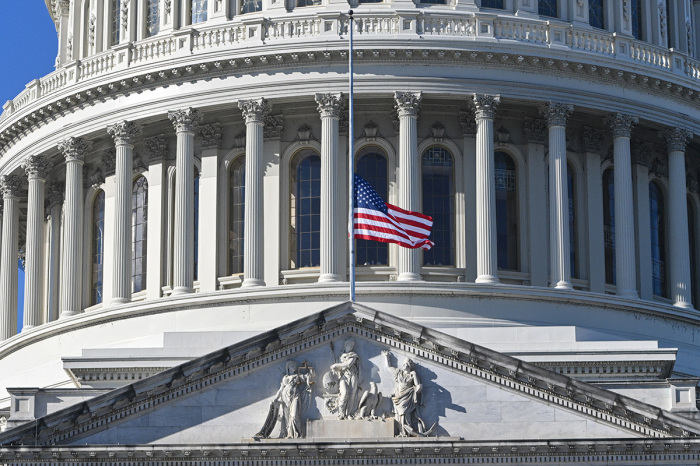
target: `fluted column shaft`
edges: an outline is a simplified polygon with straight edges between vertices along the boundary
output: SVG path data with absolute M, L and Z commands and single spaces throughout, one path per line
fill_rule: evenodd
M 18 238 L 19 216 L 19 191 L 22 183 L 19 177 L 12 175 L 0 177 L 0 189 L 3 195 L 2 243 L 0 249 L 0 339 L 5 340 L 16 334 L 17 322 L 18 276 Z
M 123 121 L 109 127 L 108 132 L 115 140 L 115 197 L 113 275 L 113 292 L 112 305 L 130 301 L 132 289 L 132 202 L 133 144 L 133 139 L 140 133 L 140 129 L 132 122 Z
M 616 113 L 608 118 L 608 123 L 613 132 L 614 150 L 614 182 L 615 236 L 616 280 L 617 294 L 624 297 L 638 298 L 638 293 L 636 287 L 636 272 L 633 193 L 630 142 L 632 127 L 637 121 L 636 117 Z
M 551 286 L 558 289 L 572 289 L 571 280 L 569 220 L 566 145 L 566 121 L 569 115 L 574 110 L 572 105 L 551 102 L 541 107 L 541 111 L 547 119 L 549 131 L 549 187 L 550 225 L 550 260 Z
M 51 219 L 50 226 L 50 242 L 48 264 L 48 292 L 46 322 L 50 322 L 58 319 L 60 314 L 59 291 L 60 257 L 61 215 L 64 192 L 64 185 L 56 184 L 51 184 L 49 187 L 48 199 L 49 197 L 49 214 Z
M 676 306 L 684 308 L 692 308 L 690 258 L 686 189 L 685 152 L 687 140 L 691 137 L 691 133 L 683 129 L 674 128 L 664 131 L 663 135 L 667 142 L 669 162 L 669 226 L 669 233 L 671 298 Z
M 43 278 L 44 204 L 45 181 L 48 167 L 47 160 L 41 157 L 33 156 L 27 158 L 23 164 L 28 178 L 28 201 L 27 214 L 25 258 L 25 275 L 23 331 L 41 324 L 41 311 L 43 304 Z
M 497 244 L 496 227 L 495 169 L 494 148 L 494 135 L 493 124 L 495 111 L 500 101 L 500 96 L 484 95 L 473 95 L 477 128 L 476 143 L 476 208 L 477 274 L 476 283 L 498 283 Z
M 243 101 L 239 102 L 239 107 L 242 111 L 246 124 L 245 183 L 244 210 L 244 261 L 243 265 L 244 277 L 242 286 L 246 287 L 255 286 L 264 286 L 263 214 L 263 180 L 264 172 L 263 155 L 264 119 L 270 108 L 270 104 L 263 98 L 255 100 Z
M 194 172 L 193 168 L 194 158 L 194 135 L 195 127 L 201 120 L 201 116 L 197 110 L 190 108 L 168 113 L 170 118 L 176 130 L 177 140 L 175 194 L 173 265 L 173 295 L 189 293 L 193 292 L 194 242 Z
M 395 92 L 395 99 L 400 123 L 399 134 L 399 172 L 398 181 L 399 187 L 398 206 L 403 209 L 411 211 L 420 211 L 420 166 L 417 148 L 417 120 L 419 108 L 423 93 Z M 418 281 L 422 279 L 420 272 L 420 250 L 399 247 L 398 262 L 398 281 Z
M 338 162 L 339 156 L 338 150 L 339 140 L 339 121 L 343 98 L 342 94 L 316 94 L 316 100 L 321 117 L 322 126 L 321 149 L 321 207 L 320 244 L 320 271 L 319 282 L 335 282 L 341 280 L 339 264 L 340 260 L 338 253 L 343 249 L 337 247 L 337 240 L 341 226 L 337 221 L 341 207 L 338 201 L 342 192 L 339 188 L 338 174 L 339 170 Z
M 63 152 L 66 162 L 63 238 L 61 261 L 61 307 L 61 319 L 82 312 L 81 299 L 82 272 L 83 232 L 83 158 L 90 144 L 81 138 L 71 137 L 59 144 L 59 149 Z

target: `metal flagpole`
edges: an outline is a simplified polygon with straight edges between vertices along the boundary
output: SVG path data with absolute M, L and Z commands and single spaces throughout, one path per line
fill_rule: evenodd
M 355 253 L 354 230 L 354 146 L 353 113 L 353 105 L 354 101 L 353 94 L 353 10 L 348 10 L 349 19 L 348 23 L 349 31 L 349 128 L 348 135 L 349 141 L 348 145 L 349 149 L 349 212 L 348 220 L 349 244 L 350 286 L 350 301 L 355 303 Z

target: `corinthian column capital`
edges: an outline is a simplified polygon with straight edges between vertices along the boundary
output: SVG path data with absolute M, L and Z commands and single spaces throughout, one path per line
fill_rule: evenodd
M 476 119 L 493 119 L 495 115 L 495 112 L 500 102 L 500 95 L 475 94 L 473 96 L 473 100 Z
M 13 175 L 4 175 L 0 177 L 0 192 L 2 195 L 3 199 L 14 198 L 19 198 L 21 189 L 24 184 L 23 180 L 19 176 Z
M 263 98 L 258 99 L 239 101 L 238 106 L 241 111 L 246 123 L 264 123 L 265 118 L 271 109 L 271 106 L 267 100 Z
M 39 156 L 30 156 L 22 162 L 22 167 L 25 171 L 27 175 L 28 179 L 45 179 L 48 173 L 48 169 L 50 168 L 50 164 L 48 160 L 43 157 Z
M 322 118 L 329 117 L 336 118 L 340 118 L 340 113 L 344 105 L 343 93 L 334 94 L 330 93 L 315 93 L 315 100 L 318 105 L 318 110 Z
M 542 115 L 546 118 L 548 126 L 565 126 L 569 116 L 574 111 L 574 105 L 556 102 L 548 102 L 540 105 L 539 110 Z
M 412 93 L 414 92 L 395 92 L 394 97 L 396 102 L 395 107 L 400 117 L 405 116 L 410 116 L 417 117 L 422 98 L 422 92 Z
M 70 137 L 59 143 L 58 148 L 63 154 L 67 162 L 74 161 L 83 162 L 84 156 L 87 151 L 92 145 L 92 143 L 82 138 L 76 137 Z
M 618 113 L 609 115 L 606 119 L 606 123 L 611 129 L 614 137 L 630 137 L 633 126 L 638 123 L 638 118 L 634 116 Z
M 108 133 L 112 136 L 116 145 L 133 145 L 135 137 L 141 134 L 141 128 L 133 122 L 123 120 L 115 124 L 108 126 L 107 129 Z
M 677 127 L 672 128 L 668 128 L 662 131 L 658 136 L 666 140 L 668 151 L 670 152 L 674 151 L 685 152 L 688 140 L 692 137 L 693 133 L 685 129 Z
M 195 126 L 202 121 L 202 114 L 196 109 L 190 107 L 188 108 L 168 112 L 168 116 L 177 132 L 194 132 Z

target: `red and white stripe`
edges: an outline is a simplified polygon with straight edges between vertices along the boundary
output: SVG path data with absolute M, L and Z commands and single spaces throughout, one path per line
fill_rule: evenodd
M 388 215 L 378 210 L 359 208 L 354 208 L 354 237 L 364 239 L 397 244 L 411 249 L 420 248 L 428 250 L 435 244 L 427 238 L 429 238 L 433 222 L 432 217 L 419 213 L 405 210 L 387 203 Z

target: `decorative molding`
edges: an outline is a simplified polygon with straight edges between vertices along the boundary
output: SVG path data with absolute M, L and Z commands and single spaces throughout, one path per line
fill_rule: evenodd
M 494 132 L 495 141 L 500 144 L 505 144 L 510 143 L 510 132 L 505 126 L 501 125 Z
M 422 99 L 422 92 L 394 92 L 395 108 L 398 113 L 399 118 L 407 116 L 412 117 L 418 117 L 420 106 Z
M 548 139 L 547 121 L 540 118 L 530 118 L 528 117 L 524 119 L 523 130 L 527 141 L 532 143 L 545 144 Z
M 152 163 L 163 160 L 167 157 L 167 148 L 168 150 L 167 138 L 163 135 L 158 135 L 144 140 L 145 154 L 148 159 L 148 161 Z
M 631 142 L 631 153 L 632 163 L 648 167 L 651 167 L 653 161 L 655 157 L 656 151 L 651 143 L 643 141 L 636 140 Z
M 473 108 L 468 108 L 470 109 L 460 111 L 459 121 L 460 127 L 463 137 L 475 137 L 477 129 L 475 113 Z
M 666 141 L 667 149 L 669 152 L 673 152 L 677 151 L 681 152 L 685 152 L 688 141 L 692 138 L 693 133 L 685 129 L 677 127 L 672 128 L 667 128 L 659 133 L 659 137 Z
M 474 93 L 473 96 L 473 101 L 475 112 L 475 116 L 477 120 L 482 119 L 489 119 L 493 120 L 495 116 L 495 113 L 500 102 L 500 95 L 478 94 Z
M 89 33 L 89 37 L 88 38 L 90 47 L 94 47 L 95 45 L 96 20 L 97 19 L 95 15 L 91 14 L 90 16 L 88 29 Z
M 342 93 L 332 94 L 334 93 L 315 93 L 315 100 L 318 105 L 318 110 L 322 118 L 340 118 L 340 114 L 344 106 L 344 98 Z
M 63 203 L 64 199 L 65 186 L 61 183 L 54 182 L 49 184 L 47 191 L 47 196 L 48 206 L 50 210 L 52 207 Z
M 284 127 L 284 116 L 280 114 L 281 115 L 272 115 L 268 113 L 264 118 L 264 124 L 263 135 L 265 139 L 273 139 L 280 138 Z
M 660 33 L 661 38 L 665 40 L 666 38 L 667 20 L 667 16 L 665 0 L 661 0 L 658 4 Z
M 607 126 L 611 129 L 614 138 L 621 137 L 631 138 L 632 127 L 638 123 L 638 117 L 620 113 L 616 113 L 607 116 L 605 121 Z
M 123 120 L 115 124 L 107 127 L 107 131 L 112 138 L 113 138 L 116 145 L 129 145 L 133 146 L 135 137 L 141 134 L 141 127 L 135 123 L 130 121 Z
M 79 137 L 68 137 L 59 143 L 58 148 L 63 154 L 67 162 L 76 161 L 82 163 L 86 153 L 92 146 L 91 142 Z
M 129 6 L 130 0 L 121 0 L 121 20 L 120 24 L 121 30 L 121 35 L 123 38 L 127 31 L 129 11 Z
M 50 162 L 45 158 L 41 156 L 29 156 L 22 162 L 21 166 L 25 171 L 29 179 L 46 179 L 48 171 L 51 166 Z
M 375 141 L 377 137 L 378 133 L 378 126 L 371 120 L 364 125 L 363 130 L 363 137 L 369 141 Z
M 168 116 L 177 132 L 194 132 L 197 125 L 201 123 L 202 115 L 199 110 L 189 107 L 190 108 L 181 109 L 174 111 L 169 111 Z
M 583 147 L 586 152 L 595 153 L 601 154 L 603 152 L 605 139 L 603 133 L 596 129 L 590 127 L 584 126 L 581 131 L 581 140 Z
M 546 120 L 548 127 L 557 126 L 561 126 L 565 127 L 569 117 L 574 110 L 574 105 L 557 102 L 548 102 L 540 105 L 539 110 Z
M 441 142 L 444 140 L 445 136 L 445 127 L 440 122 L 436 122 L 430 129 L 432 138 L 433 138 L 433 141 L 437 142 Z
M 266 115 L 271 111 L 271 106 L 267 100 L 263 98 L 258 99 L 238 101 L 238 107 L 241 111 L 246 124 L 251 123 L 259 123 L 264 124 Z
M 306 124 L 304 124 L 298 128 L 297 133 L 297 139 L 303 144 L 307 144 L 310 140 L 314 139 L 311 128 Z
M 3 199 L 16 198 L 20 197 L 24 182 L 22 178 L 16 175 L 4 175 L 0 177 L 0 194 L 2 194 Z
M 94 188 L 92 189 L 97 189 L 104 184 L 105 180 L 105 176 L 100 167 L 94 167 L 88 174 L 85 178 L 85 186 Z
M 101 165 L 103 172 L 105 176 L 110 176 L 114 174 L 116 169 L 116 152 L 115 148 L 108 148 L 101 156 Z
M 222 135 L 222 127 L 220 123 L 216 122 L 215 123 L 204 125 L 198 126 L 199 133 L 202 140 L 201 144 L 203 148 L 211 148 L 215 149 L 219 147 Z

